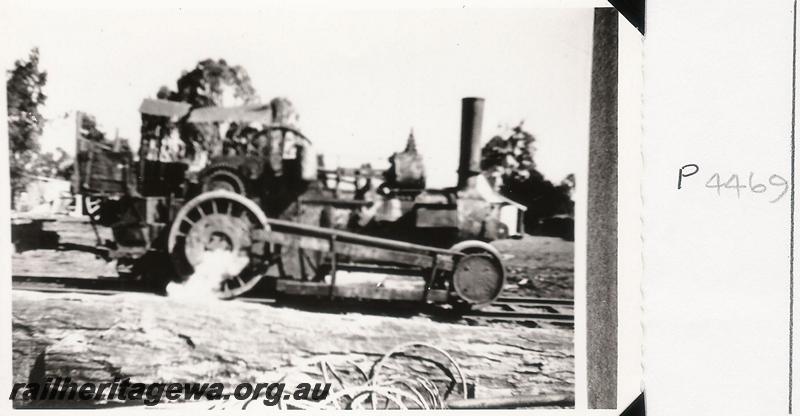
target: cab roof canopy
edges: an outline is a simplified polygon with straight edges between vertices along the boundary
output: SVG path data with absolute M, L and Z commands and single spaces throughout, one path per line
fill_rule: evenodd
M 196 123 L 234 122 L 239 124 L 260 123 L 267 128 L 276 128 L 291 131 L 303 138 L 309 140 L 296 126 L 274 122 L 273 109 L 270 104 L 250 104 L 232 107 L 201 107 L 192 109 L 190 104 L 182 102 L 145 98 L 138 109 L 141 114 L 165 117 L 173 119 L 181 119 L 188 115 L 187 122 Z
M 139 112 L 143 114 L 173 118 L 180 118 L 186 115 L 191 110 L 191 105 L 187 103 L 164 100 L 152 99 L 144 99 L 139 108 Z
M 143 114 L 173 118 L 182 118 L 189 114 L 188 122 L 193 123 L 234 122 L 243 123 L 258 122 L 266 124 L 272 124 L 272 110 L 269 104 L 251 104 L 233 107 L 204 107 L 192 109 L 190 104 L 165 100 L 147 98 L 143 100 L 138 111 Z

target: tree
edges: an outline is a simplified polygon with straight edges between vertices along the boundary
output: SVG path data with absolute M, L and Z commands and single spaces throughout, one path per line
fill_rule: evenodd
M 44 105 L 47 97 L 42 91 L 47 81 L 47 72 L 39 69 L 39 53 L 38 48 L 32 48 L 27 60 L 17 60 L 14 65 L 14 69 L 8 71 L 7 84 L 7 107 L 10 159 L 10 175 L 12 195 L 12 204 L 18 194 L 24 189 L 28 181 L 26 166 L 39 149 L 38 138 L 42 132 L 44 119 L 40 112 L 40 107 Z
M 36 177 L 40 177 L 55 178 L 69 180 L 73 169 L 73 158 L 68 155 L 63 149 L 59 148 L 54 152 L 39 153 L 29 152 L 25 153 L 21 159 L 24 163 L 25 170 L 28 175 Z
M 239 65 L 231 66 L 223 59 L 216 60 L 207 59 L 198 63 L 192 71 L 184 72 L 177 82 L 177 101 L 183 101 L 189 103 L 194 107 L 229 105 L 234 104 L 226 102 L 231 97 L 240 103 L 250 103 L 256 101 L 258 98 L 249 76 L 245 69 Z
M 534 158 L 536 149 L 534 136 L 523 129 L 523 124 L 521 123 L 512 129 L 507 139 L 497 134 L 482 149 L 481 169 L 496 191 L 513 200 L 527 207 L 525 218 L 525 225 L 528 230 L 536 230 L 543 220 L 558 215 L 572 216 L 574 212 L 574 203 L 571 196 L 574 185 L 574 174 L 569 174 L 558 186 L 546 179 L 536 168 Z
M 238 65 L 231 66 L 223 59 L 206 59 L 198 63 L 195 68 L 190 71 L 184 71 L 176 83 L 177 90 L 172 90 L 166 86 L 162 86 L 157 93 L 157 98 L 166 100 L 184 102 L 188 103 L 194 108 L 212 106 L 226 106 L 246 104 L 258 101 L 258 97 L 247 72 L 244 68 Z M 186 142 L 187 153 L 191 155 L 196 151 L 205 149 L 220 136 L 218 128 L 213 125 L 201 125 L 186 123 L 181 120 L 169 120 L 165 118 L 143 114 L 141 132 L 143 141 L 159 138 L 174 125 L 178 128 L 180 135 Z

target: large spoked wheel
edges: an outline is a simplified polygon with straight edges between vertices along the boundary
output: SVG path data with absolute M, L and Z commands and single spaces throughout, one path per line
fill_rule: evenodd
M 458 243 L 450 249 L 464 254 L 455 265 L 452 277 L 452 287 L 456 295 L 452 303 L 461 308 L 467 308 L 489 304 L 498 298 L 503 290 L 505 282 L 505 269 L 498 250 L 485 242 L 471 240 Z
M 216 280 L 211 281 L 211 290 L 220 298 L 224 299 L 236 297 L 252 289 L 266 273 L 269 266 L 267 259 L 270 253 L 266 247 L 254 249 L 255 244 L 251 236 L 254 231 L 269 231 L 269 225 L 265 214 L 254 202 L 241 195 L 225 190 L 218 190 L 204 193 L 191 200 L 181 208 L 171 226 L 168 238 L 168 250 L 178 275 L 184 279 L 199 278 L 198 273 L 202 274 L 212 270 Z

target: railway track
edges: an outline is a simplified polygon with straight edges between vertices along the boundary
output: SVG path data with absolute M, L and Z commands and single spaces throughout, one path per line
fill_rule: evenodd
M 529 297 L 500 297 L 494 302 L 479 309 L 471 310 L 458 314 L 458 318 L 465 320 L 468 324 L 479 324 L 503 322 L 517 323 L 527 326 L 539 327 L 543 326 L 572 328 L 574 324 L 574 302 L 570 299 L 535 298 Z M 142 282 L 123 280 L 115 277 L 82 278 L 72 277 L 17 275 L 12 275 L 12 289 L 56 293 L 74 293 L 104 295 L 110 295 L 126 293 L 154 293 L 153 289 Z M 277 298 L 255 295 L 245 295 L 235 299 L 246 302 L 264 304 L 276 304 Z
M 462 315 L 465 320 L 477 323 L 508 322 L 514 322 L 529 326 L 544 326 L 542 325 L 570 328 L 574 327 L 574 301 L 570 299 L 562 299 L 519 297 L 500 297 L 494 302 L 477 310 L 470 311 Z
M 56 293 L 74 293 L 104 295 L 111 295 L 127 293 L 154 293 L 153 288 L 139 281 L 131 281 L 123 280 L 117 277 L 80 278 L 75 277 L 18 275 L 12 275 L 12 289 Z M 247 296 L 243 296 L 236 299 L 252 303 L 271 304 L 277 302 L 274 298 Z

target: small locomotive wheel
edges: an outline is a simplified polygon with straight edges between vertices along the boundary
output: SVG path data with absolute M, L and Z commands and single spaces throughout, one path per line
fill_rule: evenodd
M 227 169 L 216 169 L 207 174 L 205 174 L 202 180 L 203 188 L 203 192 L 208 192 L 216 190 L 224 190 L 240 194 L 245 194 L 245 186 L 241 178 L 235 173 Z
M 452 249 L 466 254 L 456 262 L 452 277 L 452 285 L 459 299 L 469 305 L 482 305 L 490 303 L 499 297 L 505 284 L 505 270 L 497 250 L 488 244 L 478 241 L 468 241 L 455 245 Z
M 250 290 L 263 276 L 265 265 L 254 259 L 250 249 L 254 245 L 250 234 L 256 230 L 269 230 L 266 216 L 254 202 L 241 195 L 225 190 L 217 190 L 204 193 L 188 202 L 181 208 L 172 224 L 168 237 L 168 249 L 177 273 L 184 278 L 190 277 L 204 260 L 204 256 L 211 251 L 227 251 L 232 253 L 238 265 L 227 269 L 220 284 L 219 298 L 232 298 Z

